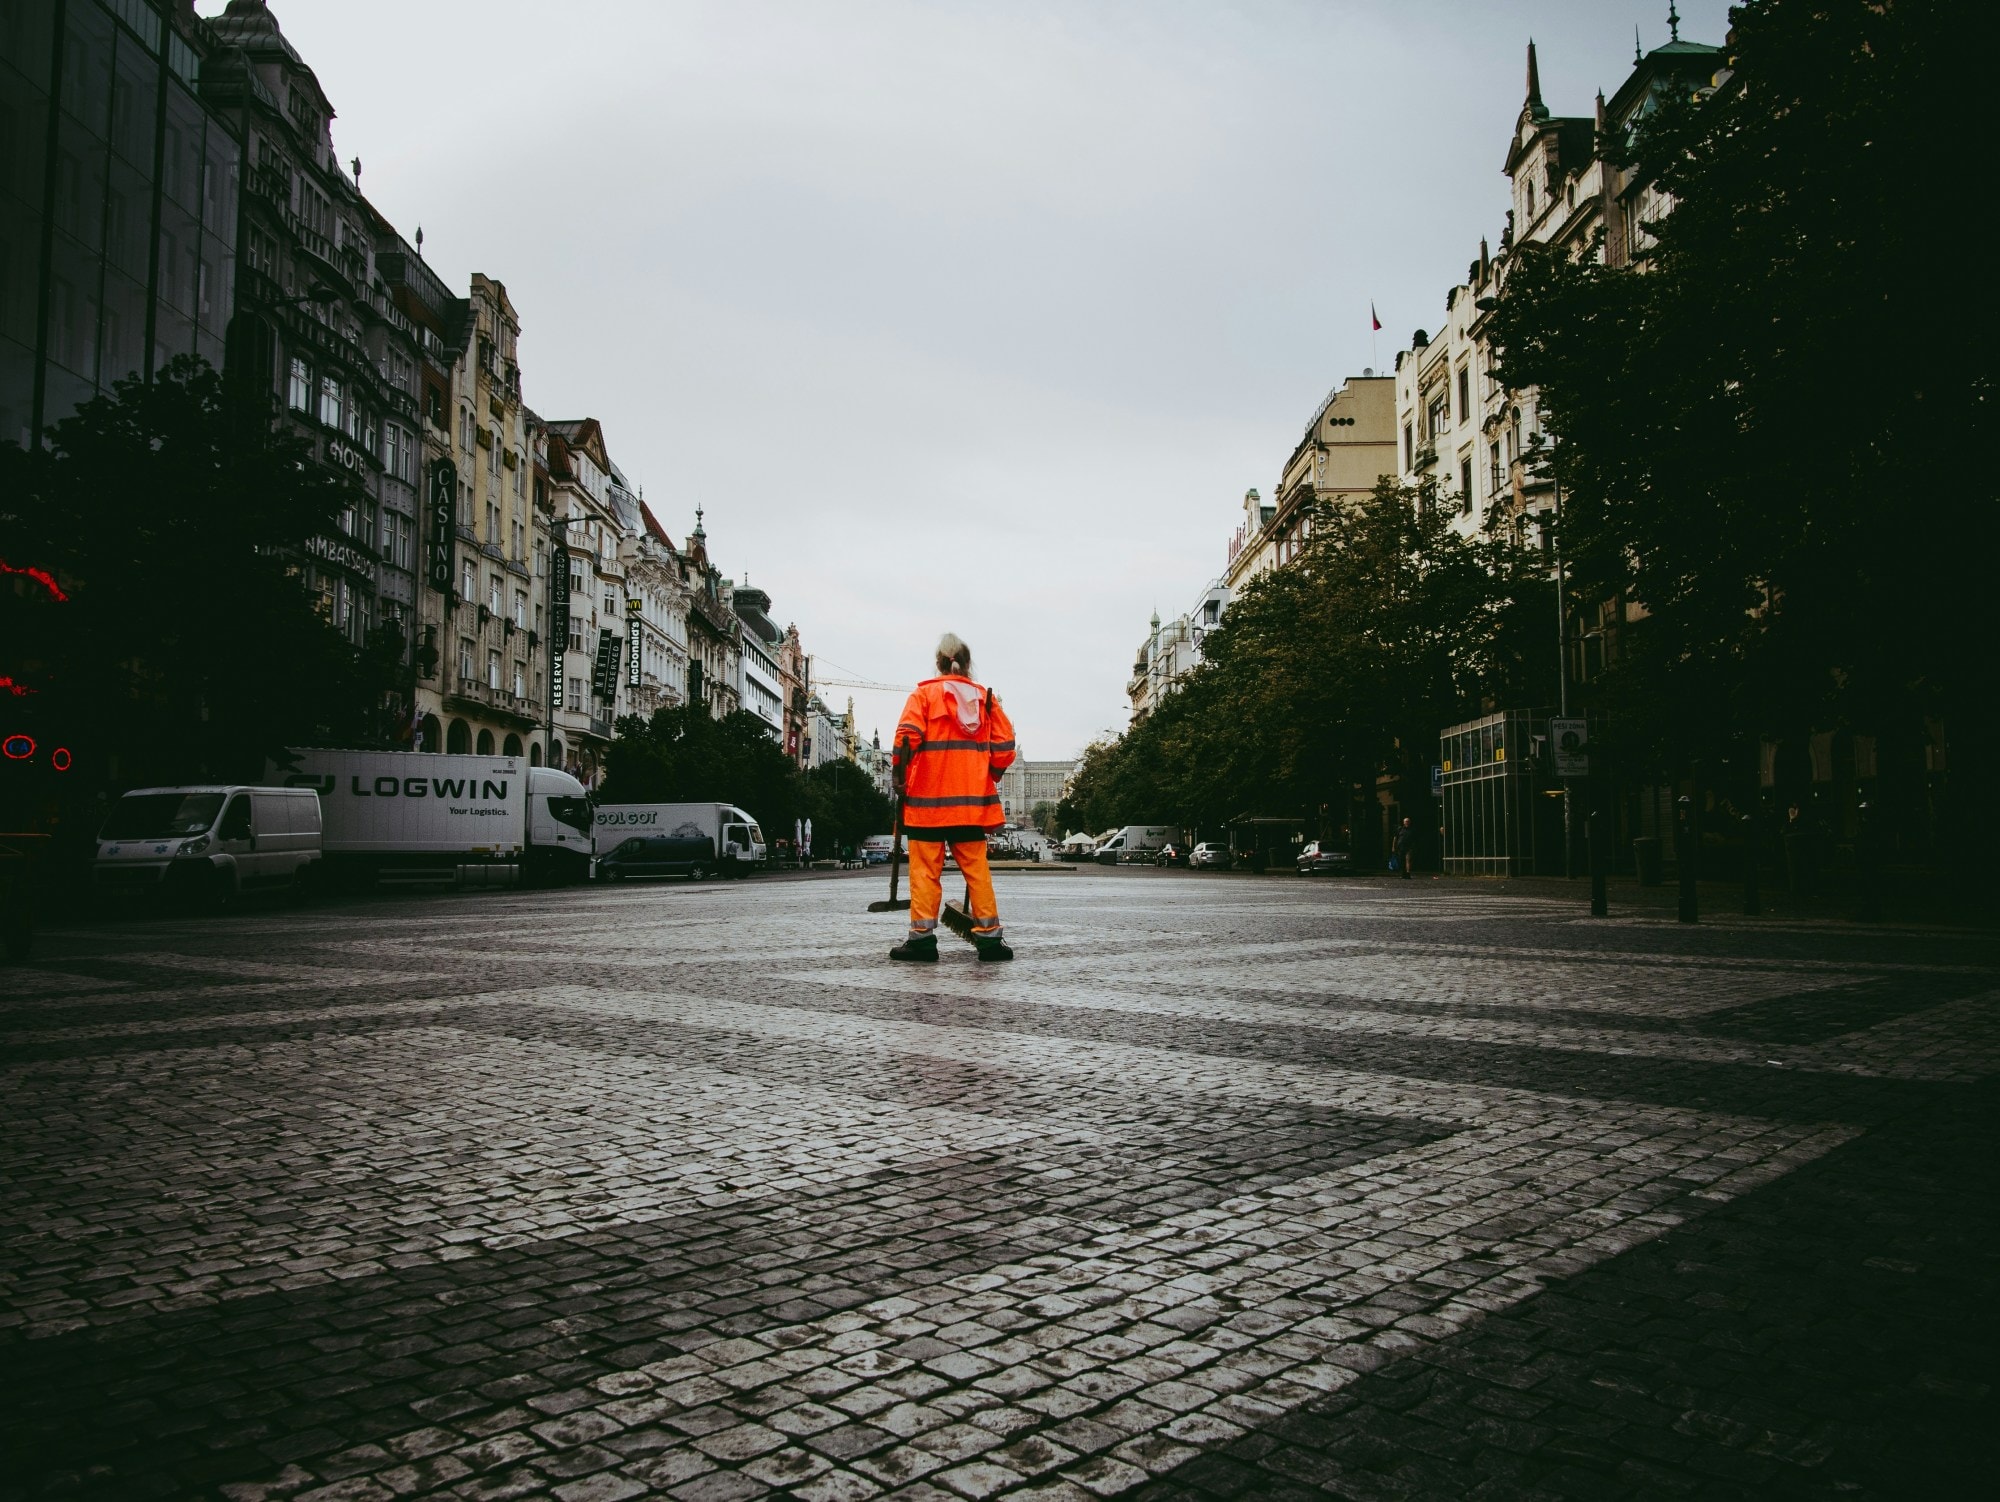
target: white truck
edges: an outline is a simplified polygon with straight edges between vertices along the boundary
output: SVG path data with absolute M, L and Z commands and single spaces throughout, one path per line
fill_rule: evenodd
M 1161 825 L 1135 825 L 1118 828 L 1099 840 L 1092 857 L 1100 864 L 1132 863 L 1151 860 L 1165 844 L 1179 842 L 1180 832 L 1177 826 Z
M 330 876 L 480 886 L 523 884 L 554 885 L 586 878 L 592 854 L 590 804 L 582 783 L 561 770 L 530 765 L 518 757 L 322 749 L 287 750 L 285 766 L 271 765 L 269 781 L 318 791 L 323 821 L 322 842 Z
M 98 893 L 154 893 L 219 903 L 239 894 L 275 889 L 307 889 L 322 859 L 321 808 L 312 790 L 234 785 L 144 787 L 126 793 L 110 808 L 100 829 L 91 880 Z
M 600 860 L 634 837 L 665 837 L 683 840 L 705 838 L 712 841 L 717 867 L 724 876 L 741 876 L 764 864 L 767 857 L 766 841 L 755 819 L 739 807 L 722 803 L 650 803 L 642 804 L 608 804 L 597 807 L 594 816 L 595 851 Z

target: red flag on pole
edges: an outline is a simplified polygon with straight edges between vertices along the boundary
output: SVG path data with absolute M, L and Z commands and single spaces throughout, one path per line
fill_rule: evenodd
M 1372 331 L 1379 332 L 1382 326 L 1371 300 L 1371 319 Z

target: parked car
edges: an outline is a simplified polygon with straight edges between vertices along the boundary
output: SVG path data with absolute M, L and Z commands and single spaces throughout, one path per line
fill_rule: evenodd
M 1231 863 L 1230 854 L 1226 846 L 1215 842 L 1202 842 L 1195 845 L 1189 853 L 1188 862 L 1189 867 L 1195 869 L 1209 868 L 1218 869 L 1228 869 Z
M 1298 875 L 1307 876 L 1318 873 L 1333 874 L 1348 874 L 1353 868 L 1351 853 L 1327 843 L 1315 841 L 1307 844 L 1296 859 Z
M 685 875 L 692 880 L 701 880 L 718 869 L 712 839 L 706 837 L 652 835 L 627 838 L 596 862 L 599 880 L 616 881 L 628 878 Z
M 1183 845 L 1171 842 L 1163 847 L 1155 858 L 1155 864 L 1161 868 L 1186 867 L 1189 862 L 1187 848 Z

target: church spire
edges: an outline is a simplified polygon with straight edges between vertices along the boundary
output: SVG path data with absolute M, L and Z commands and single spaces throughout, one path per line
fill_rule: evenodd
M 1670 31 L 1670 41 L 1675 42 L 1679 41 L 1678 32 L 1680 21 L 1677 11 L 1676 0 L 1670 0 L 1668 19 Z
M 1532 106 L 1540 106 L 1542 102 L 1536 46 L 1532 38 L 1528 41 L 1527 54 L 1526 83 L 1526 102 Z

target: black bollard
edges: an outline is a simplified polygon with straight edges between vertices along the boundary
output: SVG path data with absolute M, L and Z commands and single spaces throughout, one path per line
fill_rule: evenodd
M 1761 900 L 1758 837 L 1759 826 L 1754 805 L 1751 813 L 1745 814 L 1742 821 L 1744 834 L 1744 852 L 1743 911 L 1745 915 L 1757 916 L 1761 911 Z
M 1608 902 L 1606 862 L 1608 840 L 1607 819 L 1603 810 L 1593 806 L 1586 817 L 1586 835 L 1590 882 L 1590 909 L 1592 917 L 1604 917 L 1608 915 Z
M 1693 800 L 1685 795 L 1678 800 L 1675 836 L 1679 889 L 1678 921 L 1690 924 L 1698 922 L 1697 869 L 1698 831 Z
M 1865 921 L 1878 920 L 1881 916 L 1881 898 L 1875 833 L 1869 802 L 1859 804 L 1855 849 L 1857 876 L 1857 917 Z

